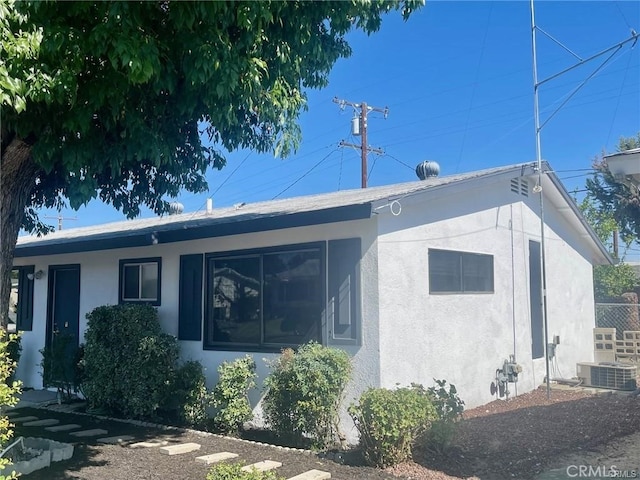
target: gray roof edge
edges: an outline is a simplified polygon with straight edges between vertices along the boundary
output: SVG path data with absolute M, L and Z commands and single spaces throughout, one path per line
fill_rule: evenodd
M 611 264 L 615 264 L 616 260 L 611 255 L 582 213 L 576 203 L 555 173 L 551 168 L 548 162 L 544 161 L 542 171 L 548 177 L 564 199 L 594 242 L 597 248 L 606 260 Z

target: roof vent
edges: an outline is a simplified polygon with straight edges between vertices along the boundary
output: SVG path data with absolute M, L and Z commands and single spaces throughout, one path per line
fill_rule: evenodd
M 184 205 L 178 202 L 171 202 L 169 206 L 169 213 L 170 215 L 174 215 L 181 214 L 184 210 Z
M 434 161 L 423 161 L 417 165 L 416 169 L 416 173 L 418 177 L 422 180 L 432 177 L 437 177 L 440 172 L 440 167 L 438 163 Z

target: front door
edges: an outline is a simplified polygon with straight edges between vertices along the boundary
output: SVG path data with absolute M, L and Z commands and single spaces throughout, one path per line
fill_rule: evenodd
M 46 386 L 61 386 L 60 383 L 72 384 L 75 376 L 75 363 L 79 342 L 79 309 L 80 287 L 80 265 L 75 265 L 49 266 L 48 283 L 47 336 L 46 346 L 49 355 L 44 361 Z

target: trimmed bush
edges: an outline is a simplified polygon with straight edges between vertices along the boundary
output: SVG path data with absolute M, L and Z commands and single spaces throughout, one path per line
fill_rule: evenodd
M 16 406 L 18 400 L 17 396 L 20 392 L 21 383 L 17 381 L 9 382 L 8 379 L 13 377 L 16 366 L 16 361 L 12 359 L 11 354 L 12 345 L 17 341 L 17 335 L 8 335 L 5 331 L 0 329 L 0 409 L 4 411 L 4 407 Z M 0 415 L 0 450 L 6 447 L 13 436 L 13 432 L 10 427 L 10 423 L 6 415 Z M 11 463 L 8 458 L 0 458 L 0 469 L 5 467 Z M 0 480 L 6 480 L 18 478 L 14 475 L 0 475 Z
M 273 471 L 269 471 L 261 472 L 253 469 L 249 472 L 243 471 L 241 463 L 230 464 L 228 463 L 220 463 L 210 469 L 207 475 L 207 480 L 284 480 L 284 477 L 280 477 Z
M 410 459 L 412 446 L 417 437 L 424 431 L 429 428 L 432 422 L 437 419 L 437 414 L 430 397 L 421 385 L 412 385 L 411 387 L 392 390 L 381 388 L 372 388 L 363 393 L 357 405 L 350 406 L 349 411 L 360 434 L 360 443 L 365 459 L 371 464 L 378 467 L 387 467 Z
M 72 399 L 72 392 L 77 392 L 79 388 L 78 363 L 80 359 L 80 348 L 75 346 L 75 339 L 72 335 L 66 334 L 57 334 L 52 344 L 40 350 L 42 356 L 41 365 L 44 387 L 55 387 L 61 396 L 66 402 Z
M 232 362 L 223 362 L 218 368 L 219 379 L 212 393 L 212 405 L 219 410 L 213 419 L 217 429 L 227 433 L 238 433 L 242 427 L 243 423 L 252 419 L 253 415 L 248 396 L 249 389 L 255 388 L 256 368 L 255 362 L 249 354 Z
M 350 377 L 351 369 L 350 358 L 345 351 L 327 347 L 311 342 L 300 347 L 297 353 L 290 349 L 283 350 L 282 355 L 271 365 L 272 371 L 265 381 L 266 392 L 263 403 L 266 420 L 274 431 L 294 445 L 304 445 L 304 440 L 307 436 L 315 448 L 327 448 L 340 436 L 338 429 L 338 413 L 344 389 Z
M 103 409 L 111 413 L 134 418 L 153 417 L 168 397 L 178 356 L 178 344 L 176 338 L 162 333 L 158 320 L 156 309 L 148 305 L 118 305 L 98 307 L 87 315 L 88 327 L 85 336 L 86 341 L 84 351 L 84 381 L 82 388 L 93 408 Z
M 456 386 L 451 384 L 447 387 L 447 381 L 434 379 L 436 386 L 431 387 L 427 390 L 436 411 L 437 418 L 432 424 L 430 429 L 425 432 L 425 445 L 437 451 L 441 452 L 449 446 L 455 434 L 458 422 L 462 417 L 464 409 L 464 401 L 458 396 Z
M 164 403 L 170 414 L 174 413 L 180 423 L 192 426 L 199 426 L 203 424 L 208 417 L 206 411 L 208 405 L 210 400 L 210 396 L 206 386 L 206 380 L 202 365 L 196 361 L 188 361 L 182 365 L 174 372 L 171 386 L 168 392 L 168 397 Z

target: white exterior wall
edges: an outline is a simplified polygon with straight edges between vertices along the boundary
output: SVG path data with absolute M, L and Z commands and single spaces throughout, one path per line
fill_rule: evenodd
M 81 340 L 87 327 L 86 314 L 98 306 L 118 303 L 119 259 L 154 257 L 162 257 L 162 275 L 161 279 L 162 303 L 158 308 L 160 322 L 165 332 L 178 336 L 179 255 L 194 253 L 212 253 L 354 237 L 362 237 L 362 313 L 366 326 L 362 331 L 362 345 L 344 347 L 352 357 L 354 366 L 353 379 L 346 392 L 347 404 L 357 398 L 365 387 L 380 385 L 378 354 L 379 335 L 377 326 L 378 312 L 378 291 L 376 279 L 377 263 L 377 249 L 375 220 L 365 220 L 232 236 L 114 250 L 35 257 L 15 258 L 15 265 L 32 265 L 47 272 L 49 265 L 80 264 L 81 287 L 80 292 L 80 334 Z M 44 348 L 45 343 L 48 278 L 44 277 L 34 282 L 34 307 L 33 330 L 24 332 L 22 339 L 23 351 L 16 376 L 28 387 L 42 388 L 39 350 Z M 197 360 L 205 367 L 208 387 L 213 387 L 217 381 L 217 368 L 220 363 L 243 356 L 246 352 L 204 350 L 202 341 L 179 341 L 182 360 Z M 269 372 L 264 359 L 274 359 L 276 354 L 252 353 L 258 367 L 258 386 Z M 262 392 L 254 391 L 251 398 L 253 404 L 257 405 Z M 345 428 L 351 429 L 352 425 L 344 411 Z
M 494 401 L 490 388 L 497 370 L 510 355 L 515 353 L 517 361 L 524 368 L 517 385 L 510 384 L 511 394 L 529 391 L 542 384 L 545 373 L 545 359 L 532 360 L 529 288 L 529 240 L 540 241 L 540 226 L 537 196 L 523 197 L 509 191 L 508 180 L 500 184 L 457 191 L 445 190 L 427 203 L 416 203 L 409 198 L 401 200 L 402 212 L 396 216 L 382 208 L 379 220 L 380 337 L 381 374 L 382 386 L 392 388 L 397 384 L 407 385 L 414 381 L 431 387 L 434 378 L 454 383 L 468 408 Z M 575 249 L 587 248 L 566 225 L 564 221 L 547 206 L 545 235 L 547 275 L 549 339 L 559 334 L 561 342 L 557 350 L 559 369 L 565 377 L 573 377 L 577 361 L 591 361 L 593 357 L 592 330 L 594 323 L 594 307 L 590 257 Z M 428 248 L 489 254 L 494 256 L 494 293 L 470 294 L 429 294 Z M 552 378 L 560 375 L 551 371 Z M 566 238 L 560 239 L 558 231 Z

